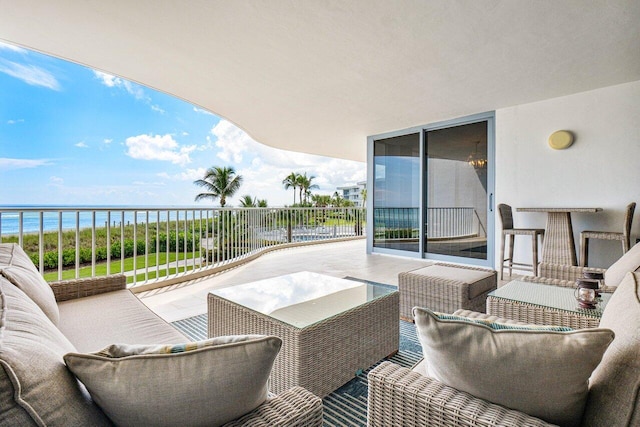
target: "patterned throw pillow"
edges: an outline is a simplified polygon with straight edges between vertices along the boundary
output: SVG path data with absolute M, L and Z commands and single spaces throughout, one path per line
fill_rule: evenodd
M 535 325 L 529 324 L 523 325 L 502 323 L 491 320 L 478 318 L 472 318 L 450 314 L 434 312 L 433 313 L 439 320 L 460 321 L 469 323 L 473 323 L 486 326 L 494 330 L 527 330 L 550 331 L 568 332 L 573 330 L 572 328 L 568 327 L 549 325 Z
M 68 353 L 64 357 L 67 366 L 86 387 L 93 399 L 116 425 L 139 426 L 155 426 L 196 425 L 218 426 L 240 417 L 261 405 L 267 399 L 267 382 L 275 359 L 283 342 L 277 337 L 251 335 L 214 338 L 206 341 L 175 346 L 115 345 L 93 354 Z

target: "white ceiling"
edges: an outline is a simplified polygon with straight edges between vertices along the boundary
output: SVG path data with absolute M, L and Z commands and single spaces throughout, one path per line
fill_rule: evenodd
M 259 142 L 285 149 L 365 161 L 366 136 L 433 122 L 632 81 L 640 80 L 640 0 L 414 0 L 337 0 L 189 0 L 85 0 L 0 0 L 0 39 L 86 65 L 153 87 L 203 107 L 237 124 Z

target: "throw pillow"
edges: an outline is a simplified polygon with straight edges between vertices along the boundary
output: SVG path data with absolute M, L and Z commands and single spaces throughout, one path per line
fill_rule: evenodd
M 255 409 L 267 399 L 267 382 L 274 362 L 282 343 L 278 337 L 254 336 L 215 337 L 204 342 L 175 346 L 113 345 L 99 352 L 91 354 L 70 353 L 64 356 L 67 366 L 86 387 L 94 400 L 115 424 L 131 426 L 173 426 L 177 425 L 218 426 L 235 419 Z
M 640 243 L 635 245 L 619 259 L 606 270 L 604 274 L 604 281 L 606 286 L 612 287 L 616 287 L 620 284 L 627 273 L 640 270 Z
M 572 331 L 559 331 L 536 327 L 526 330 L 516 329 L 511 325 L 490 326 L 481 322 L 442 318 L 427 309 L 413 308 L 419 338 L 427 365 L 428 375 L 450 386 L 483 399 L 542 419 L 548 422 L 565 426 L 576 426 L 580 423 L 588 393 L 588 380 L 614 336 L 613 331 L 606 329 L 587 329 Z
M 29 257 L 19 245 L 15 244 L 2 244 L 0 247 L 0 273 L 15 286 L 19 288 L 32 299 L 56 326 L 59 321 L 59 312 L 53 291 L 49 285 L 38 271 Z
M 52 323 L 35 303 L 17 287 L 0 277 L 0 425 L 81 426 L 107 426 L 112 425 L 103 412 L 93 403 L 86 390 L 66 367 L 62 355 L 77 350 Z
M 601 362 L 591 376 L 589 398 L 583 424 L 588 427 L 603 426 L 640 426 L 640 273 L 628 273 L 613 294 L 605 308 L 599 326 L 613 329 L 616 338 L 605 353 Z

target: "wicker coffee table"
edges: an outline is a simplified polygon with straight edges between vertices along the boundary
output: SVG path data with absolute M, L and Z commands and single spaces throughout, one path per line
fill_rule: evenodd
M 293 274 L 211 291 L 208 296 L 208 337 L 224 335 L 253 334 L 272 335 L 280 337 L 283 341 L 281 350 L 275 361 L 270 380 L 270 390 L 277 394 L 298 384 L 322 398 L 353 378 L 356 374 L 397 351 L 399 346 L 399 294 L 395 287 L 365 283 L 307 272 Z
M 576 329 L 597 327 L 599 323 L 604 308 L 611 297 L 611 293 L 602 293 L 601 300 L 595 309 L 584 309 L 579 307 L 574 294 L 574 289 L 557 286 L 514 280 L 490 293 L 487 298 L 487 314 L 537 325 L 553 325 L 570 327 Z

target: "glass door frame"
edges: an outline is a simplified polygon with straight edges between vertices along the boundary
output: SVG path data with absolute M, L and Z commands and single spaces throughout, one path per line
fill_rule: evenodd
M 491 111 L 455 119 L 443 121 L 382 134 L 369 136 L 367 140 L 367 187 L 372 197 L 367 197 L 367 253 L 376 253 L 396 255 L 407 257 L 420 258 L 494 268 L 496 240 L 495 235 L 495 157 L 495 112 Z M 425 251 L 426 198 L 427 163 L 425 136 L 426 132 L 480 122 L 487 121 L 487 222 L 486 226 L 487 242 L 487 259 L 478 259 L 429 253 Z M 398 136 L 419 133 L 420 169 L 421 179 L 419 185 L 420 196 L 419 213 L 420 222 L 419 227 L 419 252 L 411 252 L 377 247 L 373 247 L 373 239 L 375 179 L 374 141 Z

